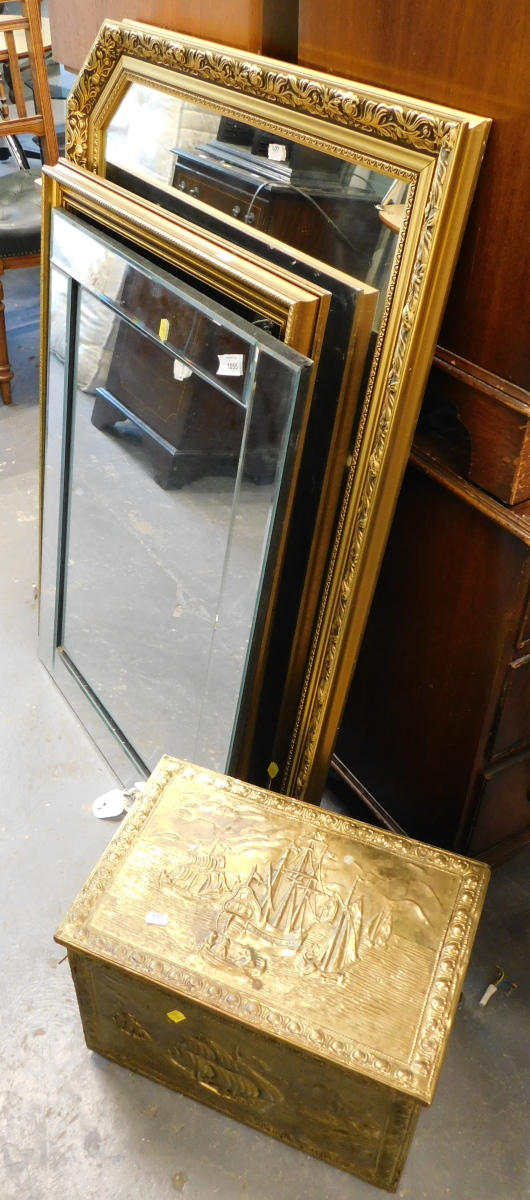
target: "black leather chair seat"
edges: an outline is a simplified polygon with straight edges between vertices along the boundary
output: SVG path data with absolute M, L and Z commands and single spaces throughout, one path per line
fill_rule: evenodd
M 0 258 L 23 256 L 40 253 L 41 199 L 40 193 L 34 184 L 40 175 L 40 170 L 20 171 L 0 176 Z

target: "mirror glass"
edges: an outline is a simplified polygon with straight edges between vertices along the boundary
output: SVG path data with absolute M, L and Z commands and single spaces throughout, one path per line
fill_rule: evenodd
M 150 771 L 164 752 L 221 770 L 225 768 L 254 630 L 259 632 L 260 602 L 268 580 L 269 552 L 283 518 L 279 485 L 302 411 L 313 364 L 265 333 L 76 219 L 55 211 L 53 222 L 50 327 L 49 429 L 64 429 L 64 505 L 60 616 L 57 642 L 61 656 L 83 680 L 88 692 Z M 63 387 L 64 361 L 69 361 L 69 387 Z
M 167 185 L 185 196 L 197 199 L 240 221 L 378 289 L 381 295 L 373 328 L 378 328 L 384 306 L 391 270 L 407 203 L 408 184 L 383 173 L 318 150 L 224 115 L 210 108 L 142 84 L 132 82 L 106 130 L 106 176 L 132 190 L 141 191 L 141 180 Z M 163 204 L 165 194 L 161 188 L 156 199 Z

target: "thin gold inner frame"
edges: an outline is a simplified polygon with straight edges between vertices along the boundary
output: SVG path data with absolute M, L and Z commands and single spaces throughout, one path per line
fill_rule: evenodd
M 408 181 L 410 204 L 395 265 L 357 439 L 343 492 L 342 505 L 303 683 L 292 669 L 282 724 L 292 741 L 288 748 L 280 735 L 277 758 L 283 772 L 282 788 L 294 796 L 319 800 L 369 608 L 432 357 L 448 287 L 491 122 L 487 119 L 293 66 L 128 21 L 104 23 L 67 104 L 67 157 L 87 171 L 104 174 L 104 131 L 132 80 L 189 96 L 268 130 Z M 293 723 L 285 717 L 292 712 L 295 694 L 298 710 Z
M 103 213 L 107 228 L 130 238 L 144 249 L 162 255 L 165 261 L 190 273 L 198 280 L 212 285 L 223 294 L 256 310 L 279 325 L 281 340 L 312 359 L 317 366 L 329 304 L 329 291 L 314 284 L 301 280 L 279 267 L 270 266 L 256 256 L 238 250 L 228 241 L 208 234 L 181 218 L 158 211 L 154 220 L 146 221 L 142 203 L 113 185 L 87 176 L 76 168 L 61 163 L 47 172 L 58 185 L 60 198 L 55 205 L 101 220 Z

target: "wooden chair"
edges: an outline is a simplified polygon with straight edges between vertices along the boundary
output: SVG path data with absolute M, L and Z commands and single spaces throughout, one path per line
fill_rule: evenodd
M 40 258 L 40 201 L 35 184 L 40 172 L 29 170 L 26 159 L 16 140 L 20 133 L 30 133 L 39 137 L 44 162 L 52 165 L 58 160 L 58 148 L 44 55 L 39 0 L 19 0 L 20 13 L 8 13 L 15 0 L 5 0 L 0 17 L 0 40 L 5 39 L 5 52 L 9 65 L 17 117 L 10 116 L 3 83 L 0 81 L 0 136 L 7 138 L 20 169 L 0 177 L 0 390 L 4 404 L 11 404 L 11 380 L 13 376 L 9 361 L 6 332 L 2 275 L 8 269 L 38 265 Z M 28 116 L 19 59 L 22 54 L 27 54 L 32 82 L 35 113 Z

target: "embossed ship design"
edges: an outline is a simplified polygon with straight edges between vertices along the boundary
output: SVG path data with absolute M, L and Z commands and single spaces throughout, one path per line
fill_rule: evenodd
M 225 858 L 226 846 L 219 840 L 209 852 L 200 846 L 189 852 L 184 863 L 171 870 L 163 870 L 160 875 L 159 886 L 181 894 L 199 897 L 214 896 L 230 889 L 225 873 Z
M 225 898 L 213 929 L 201 946 L 202 957 L 213 965 L 242 973 L 258 984 L 271 956 L 284 963 L 289 959 L 300 973 L 343 983 L 348 970 L 369 949 L 381 950 L 387 943 L 393 927 L 389 905 L 367 904 L 367 896 L 357 893 L 358 878 L 344 898 L 337 885 L 327 883 L 322 875 L 325 858 L 332 858 L 323 835 L 317 832 L 303 845 L 292 842 L 277 860 L 269 859 L 262 868 L 254 865 L 245 879 L 238 879 Z M 180 869 L 177 885 L 186 879 L 188 892 L 198 897 L 224 890 L 218 880 L 226 880 L 224 856 L 218 844 L 208 856 L 208 883 L 205 868 L 189 861 Z
M 234 1054 L 208 1037 L 199 1035 L 194 1037 L 183 1037 L 172 1049 L 170 1056 L 173 1065 L 185 1075 L 209 1090 L 229 1100 L 260 1108 L 267 1108 L 273 1103 L 283 1100 L 280 1090 L 271 1083 L 257 1067 L 265 1068 L 263 1064 L 254 1064 L 246 1060 L 237 1047 Z

